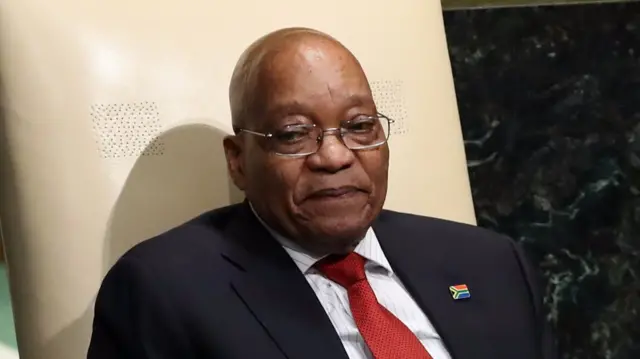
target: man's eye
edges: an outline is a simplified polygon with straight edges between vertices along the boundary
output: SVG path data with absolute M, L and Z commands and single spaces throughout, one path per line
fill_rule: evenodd
M 285 130 L 275 133 L 274 137 L 278 142 L 287 143 L 295 143 L 307 139 L 309 136 L 309 131 L 304 129 L 297 129 L 293 130 L 289 129 L 290 130 Z
M 376 119 L 367 118 L 365 119 L 356 119 L 349 122 L 345 124 L 345 129 L 351 132 L 358 133 L 366 133 L 374 131 L 376 128 Z

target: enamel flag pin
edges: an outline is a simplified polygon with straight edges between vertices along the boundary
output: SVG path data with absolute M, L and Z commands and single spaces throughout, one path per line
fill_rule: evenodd
M 449 289 L 454 300 L 468 299 L 471 295 L 468 286 L 465 284 L 460 284 L 458 285 L 450 286 Z

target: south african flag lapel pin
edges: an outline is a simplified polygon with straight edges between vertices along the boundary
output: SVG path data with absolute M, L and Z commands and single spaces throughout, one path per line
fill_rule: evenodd
M 460 284 L 458 285 L 450 286 L 449 289 L 453 299 L 456 300 L 468 299 L 471 295 L 470 291 L 467 285 L 465 284 Z

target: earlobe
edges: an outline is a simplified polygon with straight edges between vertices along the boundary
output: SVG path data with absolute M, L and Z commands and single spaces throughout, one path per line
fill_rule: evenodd
M 243 190 L 245 189 L 245 179 L 242 156 L 242 152 L 243 150 L 242 145 L 236 136 L 226 136 L 223 141 L 223 144 L 229 175 L 238 189 Z

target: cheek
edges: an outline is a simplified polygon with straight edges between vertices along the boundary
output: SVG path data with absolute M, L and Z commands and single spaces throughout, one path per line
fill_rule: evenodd
M 291 197 L 299 186 L 299 181 L 304 165 L 304 161 L 299 159 L 292 159 L 273 156 L 276 158 L 271 158 L 270 161 L 266 161 L 266 165 L 262 173 L 258 173 L 256 177 L 258 181 L 263 182 L 265 186 L 277 196 L 281 198 L 284 197 Z M 287 202 L 290 200 L 286 198 Z
M 378 191 L 382 189 L 386 184 L 388 175 L 389 151 L 383 148 L 377 151 L 364 152 L 359 156 L 360 162 L 369 179 L 376 187 Z

